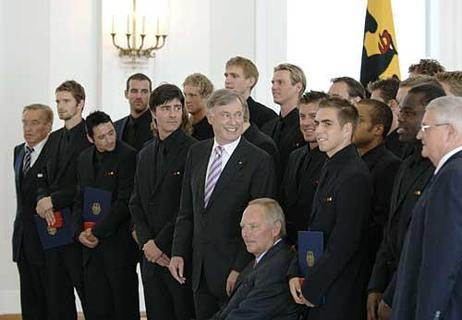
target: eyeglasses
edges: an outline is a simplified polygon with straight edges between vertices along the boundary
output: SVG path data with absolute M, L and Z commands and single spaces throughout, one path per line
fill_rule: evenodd
M 449 123 L 440 123 L 442 124 L 426 125 L 421 125 L 420 130 L 425 134 L 427 130 L 428 130 L 433 127 L 437 127 L 447 125 L 449 125 Z

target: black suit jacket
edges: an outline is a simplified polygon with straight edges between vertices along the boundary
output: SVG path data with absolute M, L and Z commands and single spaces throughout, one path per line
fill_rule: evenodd
M 139 146 L 133 145 L 131 146 L 139 151 L 142 149 L 146 142 L 147 142 L 153 138 L 153 134 L 151 126 L 152 120 L 152 113 L 148 110 L 140 116 L 141 118 L 137 119 L 139 122 L 135 139 L 139 141 Z M 126 116 L 118 120 L 114 123 L 114 127 L 116 131 L 117 137 L 119 140 L 123 141 L 124 133 L 127 125 L 129 121 L 130 116 Z
M 165 164 L 161 170 L 162 174 L 156 178 L 156 167 L 152 164 L 155 164 L 159 140 L 154 138 L 153 142 L 140 151 L 138 158 L 137 168 L 135 176 L 135 185 L 130 202 L 130 209 L 136 232 L 140 246 L 142 246 L 148 241 L 153 239 L 158 247 L 166 254 L 170 257 L 175 222 L 179 210 L 181 190 L 184 173 L 186 157 L 191 146 L 197 142 L 194 138 L 187 136 L 180 128 L 175 138 L 176 144 L 168 153 L 167 157 L 164 162 Z
M 309 319 L 345 319 L 358 320 L 365 312 L 363 290 L 367 275 L 362 273 L 366 252 L 364 236 L 367 218 L 370 211 L 371 191 L 370 175 L 367 167 L 361 159 L 353 145 L 349 145 L 336 153 L 333 157 L 327 160 L 321 172 L 320 184 L 314 198 L 310 226 L 310 230 L 324 232 L 324 253 L 316 262 L 314 266 L 307 274 L 302 289 L 303 294 L 306 299 L 317 306 L 309 311 Z
M 462 269 L 462 204 L 461 200 L 462 184 L 462 152 L 459 151 L 448 159 L 432 179 L 416 204 L 405 241 L 397 273 L 397 285 L 393 303 L 393 319 L 444 319 L 457 320 L 462 318 L 462 281 L 461 277 Z
M 365 162 L 370 170 L 373 188 L 372 199 L 372 208 L 369 225 L 367 239 L 368 239 L 369 257 L 372 264 L 375 259 L 376 254 L 382 241 L 383 229 L 388 219 L 390 201 L 394 180 L 401 163 L 400 159 L 385 147 L 385 145 L 381 144 L 364 154 L 362 158 Z
M 112 193 L 111 208 L 102 220 L 92 229 L 92 233 L 100 240 L 97 247 L 93 249 L 83 247 L 84 263 L 88 262 L 92 254 L 102 254 L 105 262 L 114 267 L 136 262 L 138 252 L 136 245 L 130 234 L 130 216 L 128 203 L 133 186 L 133 179 L 136 162 L 136 150 L 121 141 L 117 141 L 116 148 L 111 152 L 105 153 L 98 171 L 95 175 L 94 159 L 96 150 L 94 145 L 82 152 L 78 159 L 78 172 L 79 194 L 76 199 L 73 212 L 73 226 L 76 239 L 83 229 L 83 219 L 82 215 L 83 205 L 83 193 L 86 186 L 105 190 Z
M 397 268 L 405 236 L 412 217 L 412 212 L 417 201 L 425 188 L 433 173 L 434 167 L 428 159 L 424 159 L 420 156 L 421 151 L 418 147 L 412 155 L 403 161 L 396 176 L 392 192 L 388 220 L 384 230 L 384 236 L 377 255 L 368 286 L 369 292 L 377 292 L 384 293 L 384 299 L 390 306 L 392 303 L 395 283 L 393 279 Z
M 213 140 L 202 141 L 192 147 L 187 158 L 182 190 L 180 210 L 175 227 L 172 256 L 188 257 L 192 253 L 192 279 L 193 289 L 197 289 L 203 272 L 212 293 L 218 297 L 225 296 L 225 285 L 227 276 L 231 270 L 241 271 L 247 264 L 251 258 L 246 249 L 241 237 L 240 222 L 243 212 L 249 201 L 259 197 L 274 197 L 274 165 L 268 154 L 241 137 L 240 141 L 223 170 L 211 195 L 207 208 L 204 205 L 204 193 L 206 174 L 209 160 L 213 145 Z
M 291 244 L 297 244 L 297 232 L 308 228 L 314 195 L 319 184 L 320 173 L 326 159 L 326 155 L 317 148 L 310 151 L 308 145 L 293 151 L 289 157 L 283 181 L 280 190 L 280 202 L 285 214 L 288 238 Z
M 39 181 L 38 198 L 39 199 L 50 195 L 55 210 L 57 210 L 68 207 L 71 208 L 77 193 L 77 159 L 81 152 L 91 145 L 86 136 L 85 126 L 85 122 L 83 119 L 75 128 L 75 134 L 70 142 L 70 146 L 68 152 L 64 155 L 60 154 L 59 148 L 62 137 L 63 139 L 64 128 L 58 130 L 51 133 L 49 137 L 50 151 L 50 155 L 42 169 Z
M 244 132 L 243 136 L 250 142 L 268 153 L 272 158 L 274 162 L 276 174 L 278 177 L 280 173 L 280 157 L 278 149 L 274 141 L 267 135 L 261 131 L 255 125 L 251 124 L 249 128 Z
M 249 109 L 250 117 L 250 121 L 256 125 L 257 127 L 261 129 L 264 124 L 273 119 L 277 118 L 277 114 L 271 109 L 260 103 L 256 101 L 250 96 L 249 96 L 247 100 L 247 102 Z
M 297 319 L 299 308 L 294 302 L 291 296 L 286 274 L 294 254 L 284 242 L 281 241 L 269 249 L 256 266 L 252 260 L 239 276 L 234 290 L 227 304 L 218 312 L 213 316 L 211 320 L 238 320 L 249 319 L 258 320 L 262 319 L 283 320 Z
M 44 263 L 44 256 L 42 247 L 39 238 L 34 219 L 36 205 L 37 177 L 46 161 L 49 154 L 50 143 L 48 139 L 41 151 L 39 156 L 32 166 L 24 176 L 23 171 L 23 164 L 25 152 L 24 147 L 24 143 L 16 146 L 14 150 L 14 165 L 16 192 L 17 207 L 12 240 L 13 250 L 13 261 L 18 262 L 20 258 L 22 249 L 29 263 L 36 264 L 40 264 Z

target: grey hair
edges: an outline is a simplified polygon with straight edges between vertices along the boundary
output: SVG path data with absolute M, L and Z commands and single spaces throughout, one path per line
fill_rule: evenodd
M 263 207 L 268 223 L 273 224 L 279 222 L 281 226 L 279 237 L 283 237 L 287 235 L 286 228 L 285 217 L 282 208 L 276 200 L 269 198 L 260 198 L 252 200 L 248 204 L 248 206 L 253 205 L 259 205 Z
M 455 126 L 456 130 L 462 133 L 462 97 L 454 96 L 444 96 L 435 99 L 430 102 L 426 107 L 426 111 L 431 111 L 433 112 L 438 123 L 449 123 Z
M 240 95 L 237 93 L 231 90 L 227 89 L 220 89 L 215 91 L 214 91 L 209 98 L 208 97 L 207 104 L 208 110 L 212 110 L 214 107 L 219 106 L 227 105 L 237 100 L 241 103 L 243 110 L 243 111 L 247 108 L 248 108 L 246 100 Z

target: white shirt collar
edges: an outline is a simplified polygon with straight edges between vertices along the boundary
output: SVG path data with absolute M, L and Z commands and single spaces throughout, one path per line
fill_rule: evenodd
M 239 138 L 232 142 L 224 145 L 220 145 L 228 155 L 231 155 L 234 151 L 239 143 L 241 138 L 241 135 Z M 219 145 L 215 138 L 214 137 L 214 142 L 212 150 L 213 150 Z
M 283 239 L 279 238 L 278 240 L 274 242 L 271 248 L 267 250 L 257 257 L 256 258 L 256 264 L 258 264 L 266 253 L 273 247 Z
M 41 152 L 48 139 L 48 135 L 47 137 L 34 146 L 33 149 L 34 150 L 31 154 L 31 159 L 30 166 L 32 167 L 40 155 Z M 24 145 L 24 150 L 26 150 L 26 148 L 28 145 L 26 142 Z
M 462 151 L 462 146 L 461 146 L 452 150 L 443 156 L 439 162 L 434 172 L 434 175 L 436 175 L 440 170 L 445 163 L 454 155 L 460 151 Z

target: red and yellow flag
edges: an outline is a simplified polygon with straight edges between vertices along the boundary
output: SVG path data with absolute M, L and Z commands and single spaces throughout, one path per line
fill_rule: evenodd
M 391 0 L 368 0 L 365 24 L 364 38 L 362 58 L 361 71 L 361 83 L 366 86 L 370 82 L 380 79 L 389 78 L 395 76 L 400 78 L 397 44 L 395 34 L 391 4 Z

